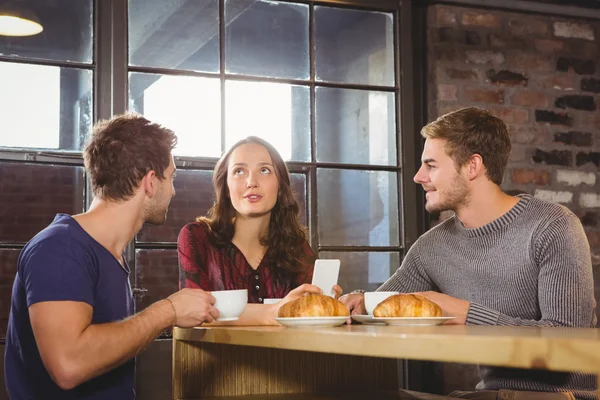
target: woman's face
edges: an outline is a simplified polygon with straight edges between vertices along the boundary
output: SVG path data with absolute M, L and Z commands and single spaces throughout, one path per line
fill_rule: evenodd
M 228 164 L 227 183 L 230 198 L 237 215 L 248 217 L 259 217 L 269 214 L 278 200 L 279 183 L 271 157 L 266 148 L 258 144 L 248 143 L 238 147 L 231 153 Z

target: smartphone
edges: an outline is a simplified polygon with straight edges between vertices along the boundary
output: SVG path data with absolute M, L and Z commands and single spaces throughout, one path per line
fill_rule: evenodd
M 323 294 L 332 297 L 336 296 L 332 286 L 337 284 L 339 275 L 340 265 L 341 263 L 339 259 L 318 259 L 315 261 L 312 284 L 319 287 L 323 292 Z

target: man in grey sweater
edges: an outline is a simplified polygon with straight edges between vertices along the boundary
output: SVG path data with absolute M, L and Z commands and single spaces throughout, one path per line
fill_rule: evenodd
M 454 211 L 455 215 L 422 235 L 409 250 L 399 269 L 377 291 L 418 292 L 438 304 L 445 315 L 457 317 L 452 323 L 472 325 L 503 325 L 545 327 L 595 327 L 596 322 L 593 278 L 589 245 L 580 221 L 573 213 L 563 206 L 542 201 L 525 194 L 515 197 L 505 194 L 500 187 L 510 151 L 510 140 L 505 124 L 485 110 L 470 107 L 447 114 L 424 127 L 421 133 L 426 140 L 422 157 L 422 165 L 413 180 L 426 191 L 426 208 L 428 212 Z M 455 394 L 450 396 L 477 399 L 518 398 L 566 399 L 570 398 L 595 399 L 596 377 L 591 375 L 480 366 L 481 381 L 477 386 L 478 392 Z M 366 314 L 363 293 L 351 293 L 340 298 L 354 314 Z

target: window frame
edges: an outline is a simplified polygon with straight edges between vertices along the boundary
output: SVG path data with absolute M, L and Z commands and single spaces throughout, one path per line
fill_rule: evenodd
M 277 1 L 309 5 L 309 24 L 310 78 L 306 80 L 267 78 L 225 73 L 225 51 L 224 0 L 219 0 L 220 70 L 217 74 L 129 66 L 128 47 L 128 0 L 93 0 L 93 59 L 91 64 L 49 61 L 0 56 L 0 61 L 85 68 L 93 70 L 93 123 L 128 110 L 128 76 L 130 72 L 149 72 L 158 74 L 221 77 L 221 120 L 225 122 L 225 81 L 231 79 L 297 84 L 310 87 L 310 145 L 311 159 L 307 162 L 287 162 L 290 172 L 306 174 L 306 213 L 311 245 L 315 252 L 398 252 L 401 261 L 406 251 L 424 230 L 426 223 L 421 199 L 422 195 L 412 180 L 417 168 L 421 143 L 416 129 L 423 121 L 422 107 L 424 96 L 421 61 L 424 65 L 424 51 L 417 51 L 424 36 L 412 33 L 424 31 L 426 5 L 413 10 L 412 1 L 383 0 L 369 1 L 363 0 Z M 317 171 L 321 168 L 348 169 L 362 171 L 389 171 L 397 174 L 397 203 L 399 219 L 399 246 L 318 246 Z M 396 165 L 345 164 L 316 161 L 315 121 L 315 87 L 326 87 L 348 89 L 379 90 L 395 93 Z M 393 17 L 394 86 L 385 87 L 370 85 L 323 82 L 315 80 L 315 6 L 391 13 Z M 0 147 L 0 162 L 15 162 L 83 166 L 82 152 L 24 149 Z M 143 293 L 145 289 L 136 285 L 135 249 L 175 249 L 176 242 L 136 242 L 135 237 L 126 249 L 126 256 L 131 266 L 133 293 Z M 175 163 L 178 169 L 213 169 L 218 158 L 175 156 Z M 85 208 L 91 203 L 91 187 L 86 173 Z M 0 243 L 0 249 L 22 249 L 25 243 Z M 221 123 L 221 144 L 225 143 L 225 124 Z M 420 19 L 412 21 L 418 13 Z

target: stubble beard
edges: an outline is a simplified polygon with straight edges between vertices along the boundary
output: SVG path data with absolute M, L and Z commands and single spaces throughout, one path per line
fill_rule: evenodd
M 452 183 L 447 191 L 443 193 L 443 198 L 442 202 L 435 204 L 426 203 L 425 207 L 428 213 L 438 213 L 446 211 L 452 211 L 456 213 L 459 209 L 468 206 L 470 199 L 468 187 L 460 175 L 457 175 L 453 178 Z
M 145 223 L 156 225 L 161 225 L 166 222 L 168 209 L 168 204 L 165 206 L 161 206 L 157 204 L 152 204 L 146 211 Z

